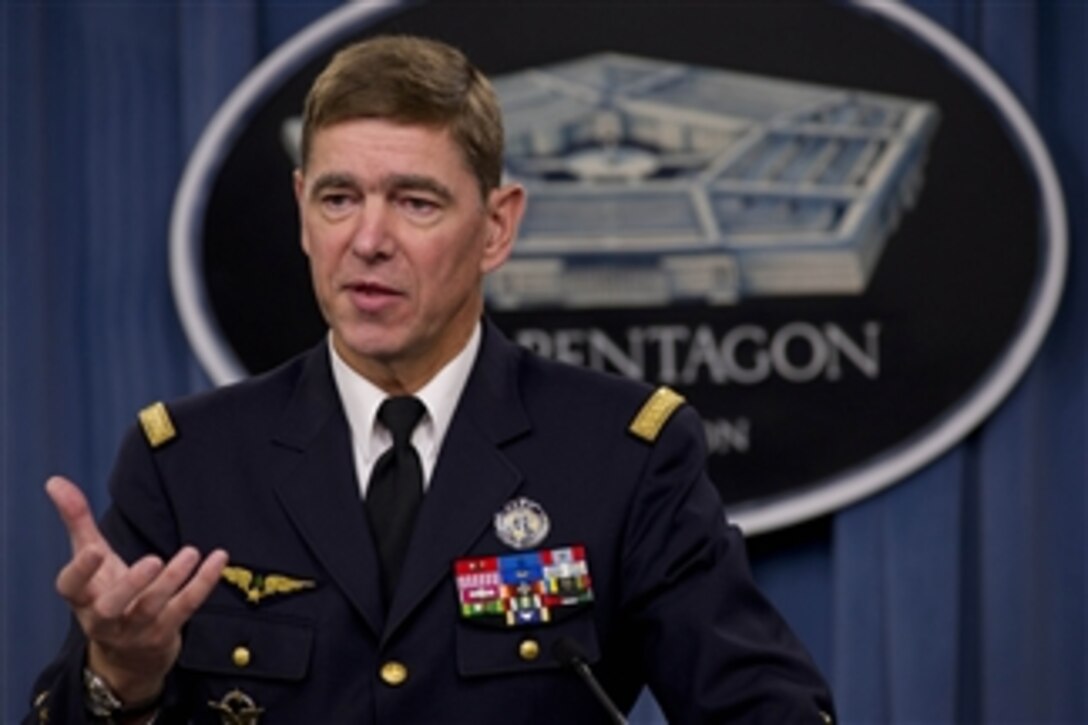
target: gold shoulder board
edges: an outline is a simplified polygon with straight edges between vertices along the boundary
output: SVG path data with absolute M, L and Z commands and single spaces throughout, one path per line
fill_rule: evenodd
M 166 407 L 162 402 L 157 402 L 140 411 L 138 417 L 146 437 L 151 447 L 156 448 L 177 437 L 177 432 L 171 420 Z
M 647 400 L 632 421 L 628 429 L 630 433 L 648 442 L 655 442 L 662 429 L 673 413 L 685 402 L 685 398 L 667 386 L 662 386 L 657 389 Z

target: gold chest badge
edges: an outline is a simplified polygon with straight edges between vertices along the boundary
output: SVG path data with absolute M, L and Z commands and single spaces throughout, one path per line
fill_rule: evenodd
M 277 573 L 259 573 L 240 566 L 226 566 L 222 573 L 222 578 L 242 592 L 249 603 L 256 605 L 269 596 L 295 593 L 304 590 L 315 588 L 317 584 L 312 580 L 299 579 Z

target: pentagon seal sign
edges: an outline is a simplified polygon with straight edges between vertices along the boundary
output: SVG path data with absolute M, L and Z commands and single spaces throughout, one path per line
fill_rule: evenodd
M 717 3 L 626 3 L 619 23 L 613 3 L 580 3 L 577 20 L 557 3 L 392 2 L 345 3 L 277 47 L 230 95 L 200 138 L 178 189 L 171 226 L 171 272 L 180 317 L 196 355 L 211 378 L 221 385 L 272 368 L 322 340 L 328 328 L 314 300 L 305 255 L 298 254 L 296 205 L 287 180 L 298 162 L 303 93 L 338 46 L 383 32 L 416 33 L 450 42 L 487 70 L 500 101 L 506 132 L 503 174 L 526 188 L 531 198 L 510 258 L 485 281 L 486 313 L 509 338 L 539 355 L 677 391 L 654 397 L 629 434 L 652 444 L 681 395 L 699 412 L 706 434 L 707 468 L 733 521 L 749 534 L 781 528 L 852 504 L 920 470 L 976 429 L 1017 383 L 1043 341 L 1060 299 L 1069 249 L 1065 203 L 1057 173 L 1029 114 L 991 67 L 926 15 L 903 2 Z M 529 501 L 497 516 L 496 532 L 516 550 L 532 547 L 546 520 Z M 769 35 L 805 38 L 797 48 L 762 41 Z M 148 440 L 159 441 L 161 417 L 151 417 Z M 286 271 L 282 286 L 264 282 Z
M 537 546 L 545 539 L 550 529 L 550 521 L 542 506 L 529 498 L 520 497 L 510 501 L 495 515 L 494 524 L 497 537 L 505 544 L 515 549 L 522 550 Z

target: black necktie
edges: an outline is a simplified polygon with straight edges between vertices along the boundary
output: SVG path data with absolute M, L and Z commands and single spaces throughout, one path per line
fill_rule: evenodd
M 417 452 L 411 443 L 411 435 L 425 411 L 424 405 L 414 396 L 388 397 L 380 406 L 377 418 L 392 434 L 394 444 L 379 457 L 372 472 L 366 496 L 366 507 L 379 555 L 384 596 L 387 607 L 391 601 L 410 538 L 415 518 L 422 496 L 422 466 Z

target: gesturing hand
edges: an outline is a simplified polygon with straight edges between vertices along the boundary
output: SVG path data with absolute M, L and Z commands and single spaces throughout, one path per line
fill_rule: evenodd
M 46 491 L 56 507 L 71 539 L 72 558 L 57 576 L 56 588 L 72 609 L 88 640 L 88 666 L 106 680 L 123 702 L 130 703 L 151 699 L 161 690 L 164 679 L 181 651 L 181 628 L 213 590 L 228 559 L 226 552 L 217 549 L 201 561 L 200 553 L 191 546 L 182 547 L 167 564 L 156 556 L 146 556 L 130 565 L 123 561 L 100 533 L 86 499 L 77 486 L 63 477 L 53 477 L 46 483 Z

